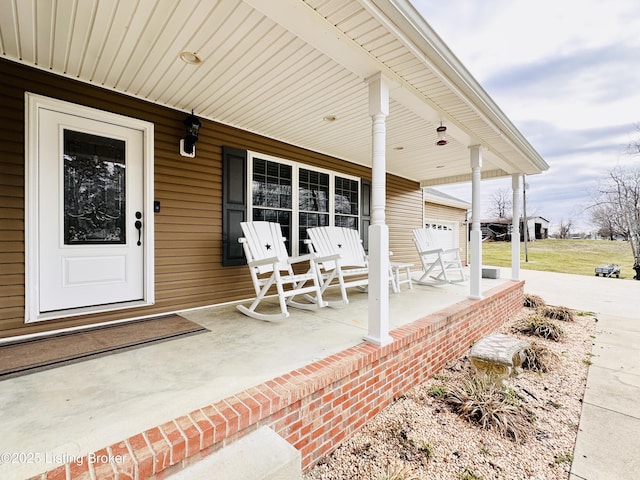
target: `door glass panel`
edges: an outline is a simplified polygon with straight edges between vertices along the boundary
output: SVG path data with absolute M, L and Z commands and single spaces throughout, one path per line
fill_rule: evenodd
M 64 185 L 64 245 L 92 244 L 126 244 L 126 211 L 125 192 L 126 188 L 125 141 L 64 129 L 64 165 L 63 169 Z

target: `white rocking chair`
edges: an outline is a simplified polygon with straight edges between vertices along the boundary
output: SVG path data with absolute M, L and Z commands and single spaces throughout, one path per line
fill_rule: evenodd
M 318 257 L 319 274 L 322 293 L 332 284 L 340 286 L 341 301 L 328 302 L 329 306 L 345 305 L 349 303 L 346 289 L 350 287 L 358 287 L 365 291 L 368 284 L 368 258 L 357 230 L 343 227 L 336 227 L 327 226 L 306 229 L 309 239 L 305 241 L 311 253 L 315 253 Z M 389 278 L 393 291 L 397 293 L 399 289 L 395 282 L 395 277 L 390 273 Z
M 246 256 L 256 294 L 256 298 L 249 307 L 238 305 L 237 309 L 247 316 L 261 320 L 268 321 L 289 317 L 288 306 L 310 310 L 319 308 L 327 305 L 323 300 L 318 277 L 315 255 L 309 254 L 296 257 L 289 257 L 279 223 L 263 222 L 242 222 L 241 226 L 244 236 L 237 240 L 242 244 Z M 274 284 L 277 290 L 281 312 L 276 314 L 259 313 L 255 310 Z M 295 274 L 291 265 L 309 262 L 309 267 L 305 273 Z M 300 303 L 293 300 L 298 295 L 303 295 L 312 303 Z M 285 285 L 289 285 L 290 289 L 285 289 Z M 308 282 L 312 283 L 308 286 L 304 286 Z
M 460 257 L 460 248 L 444 248 L 435 244 L 432 238 L 430 230 L 423 228 L 413 230 L 413 238 L 423 269 L 423 274 L 420 279 L 416 280 L 417 284 L 429 285 L 448 283 L 461 282 L 466 280 Z M 456 272 L 461 277 L 454 280 L 450 278 L 449 272 Z M 428 278 L 435 280 L 430 282 Z

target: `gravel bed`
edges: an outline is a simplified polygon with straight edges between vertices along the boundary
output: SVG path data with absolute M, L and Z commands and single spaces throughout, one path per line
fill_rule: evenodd
M 413 480 L 418 479 L 469 480 L 510 479 L 545 480 L 568 478 L 577 434 L 596 321 L 592 315 L 577 315 L 574 322 L 558 321 L 566 335 L 558 342 L 520 334 L 513 329 L 522 319 L 533 315 L 533 309 L 524 308 L 519 314 L 504 325 L 500 331 L 542 345 L 555 354 L 549 370 L 543 373 L 526 370 L 517 378 L 511 377 L 508 381 L 509 390 L 532 419 L 527 425 L 527 437 L 517 442 L 491 429 L 487 430 L 460 417 L 439 393 L 461 383 L 473 371 L 466 356 L 452 363 L 426 382 L 413 388 L 380 413 L 303 476 L 303 480 Z

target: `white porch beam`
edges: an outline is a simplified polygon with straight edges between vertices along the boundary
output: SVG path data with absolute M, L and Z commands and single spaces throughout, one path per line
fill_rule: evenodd
M 367 79 L 369 86 L 369 112 L 372 118 L 372 189 L 371 222 L 369 229 L 369 271 L 368 294 L 368 332 L 364 339 L 369 342 L 382 347 L 394 341 L 389 334 L 389 239 L 388 227 L 385 223 L 386 183 L 386 159 L 385 155 L 386 139 L 386 118 L 389 112 L 389 80 L 379 73 Z
M 470 254 L 471 258 L 470 273 L 470 298 L 475 299 L 481 299 L 482 257 L 482 235 L 480 223 L 481 199 L 481 191 L 480 187 L 481 179 L 482 157 L 480 145 L 473 145 L 469 147 L 470 149 L 470 159 L 472 174 L 472 226 L 470 236 Z
M 511 280 L 518 281 L 520 277 L 520 221 L 521 199 L 520 180 L 520 174 L 512 174 L 512 191 L 513 195 L 512 204 L 512 224 L 511 247 Z

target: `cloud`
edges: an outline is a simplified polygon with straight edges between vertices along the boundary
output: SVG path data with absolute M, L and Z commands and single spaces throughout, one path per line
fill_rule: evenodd
M 511 65 L 503 67 L 484 79 L 483 84 L 488 91 L 500 91 L 502 95 L 520 94 L 523 90 L 532 96 L 538 95 L 544 98 L 570 98 L 576 94 L 582 96 L 584 101 L 599 103 L 616 101 L 637 93 L 637 85 L 640 81 L 640 69 L 628 67 L 640 59 L 640 48 L 619 44 L 608 44 L 593 48 L 589 48 L 528 63 Z
M 563 2 L 556 0 L 538 0 L 532 2 L 505 0 L 449 0 L 446 5 L 426 0 L 412 0 L 416 7 L 508 117 L 550 165 L 550 170 L 539 175 L 528 176 L 528 215 L 533 212 L 550 220 L 553 228 L 562 220 L 571 219 L 583 230 L 588 230 L 588 216 L 582 213 L 592 200 L 589 193 L 616 165 L 633 164 L 640 167 L 640 156 L 632 157 L 624 152 L 632 140 L 640 137 L 635 125 L 640 124 L 640 69 L 637 62 L 640 57 L 640 4 L 635 0 Z M 511 178 L 482 182 L 481 209 L 484 215 L 493 190 L 511 188 Z M 446 192 L 468 201 L 471 196 L 471 184 L 441 187 Z
M 630 124 L 608 125 L 579 129 L 568 129 L 550 122 L 538 120 L 529 120 L 520 123 L 519 128 L 529 141 L 534 145 L 539 146 L 538 151 L 544 158 L 561 157 L 574 154 L 599 153 L 616 156 L 625 150 L 628 144 L 627 138 L 630 132 L 634 131 L 634 126 Z

